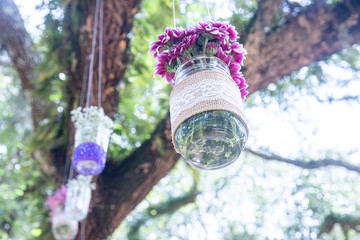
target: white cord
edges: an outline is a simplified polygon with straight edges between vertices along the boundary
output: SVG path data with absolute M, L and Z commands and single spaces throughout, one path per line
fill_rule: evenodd
M 210 21 L 212 21 L 212 17 L 209 9 L 208 0 L 205 0 L 208 13 Z
M 175 0 L 172 1 L 173 5 L 173 16 L 174 24 L 174 28 L 176 28 L 176 22 L 175 9 Z
M 86 106 L 87 108 L 90 104 L 91 89 L 93 76 L 93 68 L 94 62 L 95 48 L 96 42 L 97 28 L 98 20 L 99 4 L 99 0 L 96 1 L 96 6 L 94 20 L 93 34 L 92 45 L 91 56 L 90 63 L 89 74 L 87 94 Z
M 98 76 L 98 107 L 101 107 L 101 96 L 102 78 L 102 62 L 103 44 L 103 0 L 101 0 L 100 5 L 100 17 L 99 36 L 99 57 Z

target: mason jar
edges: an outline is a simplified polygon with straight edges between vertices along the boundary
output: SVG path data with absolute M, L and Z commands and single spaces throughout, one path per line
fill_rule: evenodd
M 170 113 L 173 143 L 176 151 L 179 152 L 188 163 L 198 168 L 208 170 L 217 169 L 225 167 L 237 160 L 245 146 L 248 134 L 248 128 L 243 113 L 243 102 L 240 91 L 236 84 L 231 77 L 228 65 L 217 57 L 203 56 L 199 56 L 184 63 L 178 68 L 175 74 L 175 85 L 170 96 Z
M 106 127 L 100 122 L 89 122 L 76 129 L 75 136 L 75 146 L 73 158 L 73 164 L 75 171 L 80 174 L 89 175 L 97 175 L 101 173 L 105 166 L 108 146 L 109 144 L 109 140 L 112 130 Z
M 91 198 L 91 182 L 92 176 L 78 175 L 76 179 L 72 179 L 68 181 L 67 188 L 65 207 L 65 212 L 68 217 L 75 220 L 80 221 L 86 218 L 89 210 L 89 206 Z
M 56 240 L 70 240 L 74 239 L 77 234 L 78 230 L 78 223 L 77 221 L 67 217 L 67 216 L 62 208 L 58 208 L 55 215 L 53 216 L 52 221 L 52 231 L 53 235 Z

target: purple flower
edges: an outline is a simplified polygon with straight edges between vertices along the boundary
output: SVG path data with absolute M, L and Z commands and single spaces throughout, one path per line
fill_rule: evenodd
M 247 52 L 244 48 L 243 45 L 236 42 L 232 44 L 231 43 L 230 50 L 231 48 L 231 53 L 237 53 L 245 55 L 247 54 Z
M 243 61 L 245 58 L 246 53 L 247 55 L 247 51 L 244 49 L 242 44 L 237 43 L 233 43 L 226 52 L 226 53 L 230 54 L 234 57 L 234 61 L 242 65 L 243 65 Z
M 177 45 L 173 45 L 175 46 L 169 51 L 171 58 L 170 56 L 170 61 L 171 63 L 174 59 L 179 58 L 183 56 L 189 55 L 193 46 L 195 46 L 197 40 L 199 36 L 198 34 L 192 34 L 194 35 L 189 35 L 183 38 L 181 42 Z
M 243 100 L 245 100 L 247 95 L 248 95 L 248 91 L 244 89 L 239 91 L 241 92 L 241 95 Z
M 195 34 L 191 35 L 184 37 L 182 41 L 180 42 L 184 45 L 185 49 L 187 49 L 195 45 L 197 40 L 199 36 L 198 34 Z
M 215 56 L 217 52 L 218 48 L 218 44 L 217 43 L 213 43 L 211 42 L 207 44 L 206 49 L 206 54 L 207 54 Z
M 158 36 L 158 40 L 151 44 L 149 52 L 159 61 L 155 66 L 155 75 L 159 75 L 174 85 L 174 78 L 176 70 L 180 64 L 185 62 L 194 57 L 202 55 L 210 55 L 215 56 L 223 61 L 229 66 L 230 74 L 232 78 L 239 88 L 244 99 L 247 94 L 247 85 L 240 71 L 247 51 L 244 49 L 242 44 L 235 42 L 238 38 L 237 30 L 227 22 L 221 22 L 201 23 L 201 22 L 187 29 L 179 28 L 174 29 L 168 28 L 165 29 L 164 34 Z
M 245 90 L 249 87 L 248 86 L 245 81 L 245 79 L 241 77 L 240 79 L 240 83 L 239 86 L 240 90 Z
M 149 52 L 152 53 L 153 53 L 153 57 L 157 58 L 159 54 L 159 53 L 163 52 L 163 47 L 166 45 L 171 43 L 172 42 L 180 40 L 185 36 L 188 34 L 188 30 L 181 28 L 172 29 L 170 28 L 166 28 L 164 34 L 158 36 L 159 41 L 157 41 L 151 44 Z
M 175 73 L 167 73 L 166 77 L 167 81 L 173 85 L 174 87 L 175 84 L 174 79 Z
M 156 68 L 154 75 L 160 75 L 161 77 L 165 77 L 167 73 L 166 65 L 170 62 L 170 54 L 166 52 L 162 52 L 158 57 L 158 59 L 159 63 L 155 65 L 155 70 Z
M 56 209 L 59 207 L 64 207 L 66 199 L 66 187 L 65 185 L 61 185 L 60 189 L 56 190 L 54 194 L 53 195 L 48 197 L 45 203 L 50 210 L 49 215 L 50 215 L 50 219 L 51 221 L 53 217 L 56 213 Z
M 211 22 L 211 26 L 215 28 L 218 28 L 225 31 L 227 33 L 229 40 L 233 42 L 237 40 L 239 38 L 238 35 L 237 31 L 235 30 L 234 26 L 231 25 L 227 22 Z
M 229 64 L 230 74 L 232 75 L 239 72 L 241 68 L 240 64 L 236 63 L 238 62 L 233 61 Z
M 172 49 L 171 49 L 169 53 L 173 56 L 181 56 L 186 49 L 183 43 L 179 43 L 181 44 L 177 45 Z M 171 61 L 174 59 L 172 56 Z
M 223 51 L 222 48 L 219 47 L 217 51 L 216 56 L 217 57 L 223 61 L 228 65 L 229 65 L 232 58 L 230 55 L 226 55 Z
M 158 56 L 159 63 L 155 65 L 155 70 L 156 68 L 154 75 L 159 75 L 163 78 L 166 78 L 171 84 L 176 73 L 173 71 L 169 72 L 170 65 L 172 61 L 173 60 L 179 57 L 180 56 L 172 55 L 167 52 L 163 52 Z
M 158 53 L 162 51 L 161 48 L 163 45 L 164 44 L 160 41 L 155 41 L 157 42 L 153 42 L 150 46 L 149 54 L 150 52 L 150 54 L 153 53 L 153 57 L 156 58 L 158 57 Z
M 164 34 L 159 36 L 158 38 L 161 42 L 165 44 L 171 41 L 175 41 L 180 39 L 180 40 L 186 35 L 187 31 L 187 30 L 184 29 L 180 27 L 180 28 L 173 29 L 169 28 L 166 28 Z
M 205 23 L 198 23 L 194 28 L 194 30 L 198 32 L 199 34 L 202 33 L 209 34 L 214 38 L 220 40 L 220 42 L 224 43 L 228 42 L 229 38 L 227 33 L 226 30 L 218 28 L 219 27 L 213 27 L 212 25 Z

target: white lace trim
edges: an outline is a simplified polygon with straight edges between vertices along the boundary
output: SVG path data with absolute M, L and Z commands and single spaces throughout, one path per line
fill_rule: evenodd
M 241 95 L 239 89 L 232 84 L 227 81 L 221 81 L 213 79 L 205 78 L 191 85 L 187 86 L 181 91 L 172 97 L 170 105 L 171 121 L 172 123 L 177 119 L 181 112 L 192 108 L 196 105 L 204 101 L 223 100 L 232 104 L 239 106 L 240 110 L 243 111 L 243 105 Z

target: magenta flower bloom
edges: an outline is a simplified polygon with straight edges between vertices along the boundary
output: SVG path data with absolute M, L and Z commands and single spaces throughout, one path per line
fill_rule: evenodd
M 180 40 L 185 36 L 187 35 L 189 31 L 185 29 L 181 28 L 172 29 L 170 28 L 166 28 L 164 34 L 159 36 L 158 37 L 159 41 L 157 41 L 151 44 L 149 52 L 152 53 L 153 53 L 153 57 L 157 58 L 159 54 L 159 53 L 163 52 L 163 49 L 165 45 L 170 44 L 171 46 L 171 42 L 179 41 Z
M 170 62 L 170 54 L 166 52 L 162 52 L 158 57 L 158 59 L 159 63 L 155 65 L 155 74 L 153 75 L 160 75 L 161 77 L 165 77 L 167 73 L 166 65 Z
M 218 49 L 218 45 L 217 43 L 213 43 L 211 42 L 207 44 L 206 49 L 206 54 L 212 55 L 216 55 Z
M 216 56 L 217 57 L 223 61 L 228 65 L 229 65 L 232 58 L 232 56 L 228 55 L 226 55 L 222 49 L 222 48 L 219 47 L 217 51 Z
M 151 44 L 149 51 L 158 62 L 155 66 L 155 71 L 154 75 L 159 75 L 164 78 L 174 86 L 174 78 L 177 68 L 183 63 L 197 56 L 204 55 L 215 56 L 223 61 L 229 66 L 230 74 L 234 81 L 240 89 L 243 99 L 247 94 L 247 85 L 240 71 L 247 52 L 243 47 L 243 45 L 236 42 L 238 38 L 237 30 L 227 22 L 218 22 L 204 23 L 200 22 L 195 25 L 188 28 L 189 29 L 178 28 L 174 29 L 168 28 L 165 29 L 164 34 L 158 36 L 158 40 Z
M 173 87 L 175 84 L 174 79 L 175 73 L 167 73 L 166 78 L 168 82 L 172 84 Z
M 183 44 L 184 48 L 187 49 L 188 49 L 196 44 L 196 42 L 199 36 L 198 34 L 194 34 L 187 36 L 182 39 L 181 44 Z
M 211 26 L 215 28 L 218 28 L 224 30 L 227 34 L 229 38 L 229 40 L 234 42 L 235 41 L 239 38 L 238 35 L 237 31 L 235 30 L 234 26 L 231 25 L 227 22 L 211 22 Z
M 195 26 L 194 30 L 198 32 L 199 33 L 205 33 L 209 34 L 214 38 L 220 40 L 221 43 L 225 43 L 229 41 L 229 36 L 226 31 L 226 30 L 216 27 L 214 27 L 210 24 L 204 23 L 199 23 Z
M 61 185 L 61 186 L 58 190 L 57 189 L 53 195 L 48 197 L 45 203 L 49 209 L 50 210 L 49 215 L 50 215 L 50 219 L 51 221 L 56 212 L 56 209 L 60 207 L 61 208 L 63 208 L 65 204 L 66 198 L 66 187 L 65 185 Z
M 239 72 L 241 68 L 240 64 L 236 63 L 238 62 L 232 61 L 234 62 L 231 62 L 229 66 L 230 72 L 231 76 L 232 75 Z
M 236 42 L 232 44 L 231 45 L 230 47 L 231 53 L 235 54 L 236 53 L 246 55 L 247 53 L 248 52 L 244 49 L 243 45 Z

